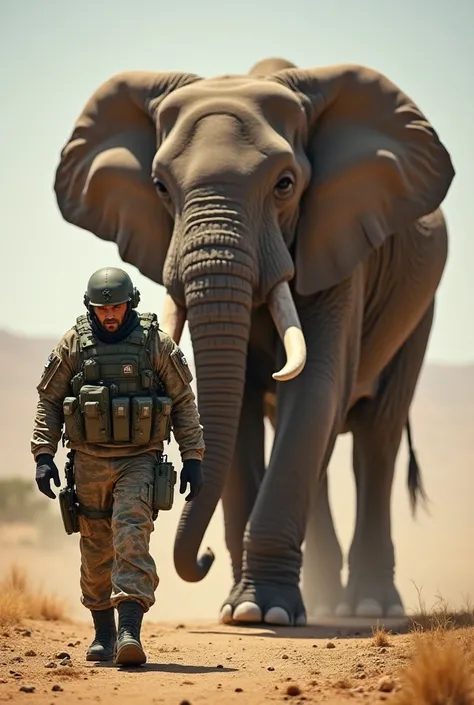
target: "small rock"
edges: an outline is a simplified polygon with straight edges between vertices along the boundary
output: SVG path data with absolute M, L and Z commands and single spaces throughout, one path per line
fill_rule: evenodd
M 218 669 L 223 669 L 223 665 L 221 664 L 219 664 L 215 667 Z
M 25 656 L 30 657 L 35 657 L 37 655 L 35 651 L 30 649 L 31 650 L 29 650 L 25 652 Z
M 327 642 L 326 647 L 326 648 L 331 649 L 337 648 L 336 647 L 336 645 L 332 642 Z
M 62 659 L 69 659 L 71 658 L 69 653 L 64 651 L 59 651 L 55 656 L 55 658 L 59 660 Z
M 54 684 L 51 690 L 54 692 L 63 692 L 63 690 L 62 686 L 58 684 Z
M 188 700 L 185 700 L 181 701 L 180 705 L 191 705 L 189 701 Z
M 30 693 L 34 693 L 35 691 L 35 686 L 29 685 L 23 685 L 18 689 L 22 692 Z
M 25 629 L 27 630 L 22 630 L 21 634 L 26 637 L 31 637 L 31 633 L 32 634 L 31 630 Z
M 301 690 L 299 686 L 292 684 L 294 685 L 289 685 L 286 690 L 287 695 L 294 696 L 300 695 L 301 694 Z
M 66 645 L 68 645 L 68 647 L 75 647 L 76 645 L 76 643 L 74 642 L 70 642 Z
M 242 691 L 243 693 L 243 689 L 239 687 L 237 687 L 236 689 L 235 687 L 235 692 L 241 693 Z
M 185 627 L 185 625 L 183 624 L 178 624 L 176 627 L 176 629 L 184 629 Z
M 283 660 L 287 660 L 289 658 L 287 654 L 283 654 L 282 657 Z
M 14 657 L 11 662 L 14 663 L 19 663 L 24 662 L 24 661 L 23 657 L 19 656 L 15 657 Z
M 393 679 L 388 676 L 384 676 L 379 680 L 377 688 L 379 692 L 391 692 L 393 691 L 395 687 L 395 683 Z
M 358 687 L 352 689 L 352 692 L 355 693 L 362 693 L 364 692 L 364 688 L 362 686 L 358 686 Z
M 275 668 L 271 666 L 266 670 L 270 671 L 274 671 L 275 669 Z
M 57 668 L 57 665 L 55 661 L 51 661 L 45 664 L 45 668 Z

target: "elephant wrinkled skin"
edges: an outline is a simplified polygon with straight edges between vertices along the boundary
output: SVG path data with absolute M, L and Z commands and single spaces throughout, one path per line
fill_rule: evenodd
M 204 79 L 194 74 L 130 71 L 115 76 L 98 88 L 84 108 L 61 154 L 54 189 L 64 219 L 118 245 L 121 257 L 168 290 L 167 312 L 161 325 L 177 339 L 188 319 L 195 357 L 199 409 L 206 439 L 205 485 L 200 495 L 182 511 L 174 549 L 176 571 L 185 581 L 199 581 L 207 574 L 214 557 L 209 548 L 198 558 L 201 541 L 219 500 L 223 501 L 226 543 L 232 560 L 234 586 L 221 608 L 222 621 L 305 624 L 307 612 L 376 616 L 404 613 L 395 583 L 390 504 L 394 465 L 432 327 L 436 293 L 447 259 L 447 228 L 440 208 L 455 174 L 449 155 L 429 121 L 407 95 L 380 73 L 362 66 L 346 65 L 300 69 L 280 59 L 258 63 L 249 74 Z M 327 468 L 337 435 L 352 433 L 357 513 L 346 588 L 341 587 L 342 558 L 328 502 Z M 273 416 L 275 436 L 268 468 L 264 463 L 264 414 Z M 420 487 L 415 467 L 409 474 L 413 501 Z M 304 600 L 299 586 L 302 567 Z

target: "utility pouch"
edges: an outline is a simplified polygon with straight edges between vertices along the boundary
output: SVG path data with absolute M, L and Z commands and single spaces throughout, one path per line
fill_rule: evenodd
M 106 443 L 110 442 L 109 393 L 108 387 L 100 386 L 84 385 L 81 390 L 79 398 L 81 410 L 84 416 L 85 434 L 85 438 L 88 443 Z
M 78 511 L 75 492 L 71 487 L 64 487 L 59 491 L 58 496 L 61 515 L 65 530 L 68 535 L 79 532 Z
M 172 401 L 170 397 L 161 396 L 156 398 L 156 409 L 153 439 L 160 441 L 170 440 L 171 420 L 171 415 Z
M 113 440 L 117 442 L 126 442 L 130 441 L 130 397 L 117 397 L 112 399 L 111 404 L 112 420 L 113 436 Z
M 83 424 L 81 414 L 78 403 L 78 399 L 75 397 L 66 397 L 63 401 L 64 424 L 67 438 L 74 443 L 81 443 L 85 440 Z
M 85 382 L 98 382 L 100 378 L 100 370 L 99 363 L 94 359 L 88 359 L 84 362 L 83 369 L 83 373 Z
M 136 445 L 140 445 L 149 443 L 151 435 L 152 420 L 153 402 L 152 397 L 132 397 L 132 443 Z
M 159 463 L 155 466 L 154 477 L 153 506 L 153 511 L 168 510 L 172 509 L 174 498 L 174 488 L 177 479 L 177 475 L 172 463 L 167 461 L 167 457 L 165 454 Z
M 147 389 L 151 388 L 153 381 L 153 371 L 151 370 L 144 370 L 141 374 L 141 385 L 143 389 Z

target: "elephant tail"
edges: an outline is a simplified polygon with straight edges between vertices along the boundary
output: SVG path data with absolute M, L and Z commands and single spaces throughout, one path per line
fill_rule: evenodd
M 411 510 L 413 516 L 417 515 L 416 514 L 418 496 L 420 496 L 425 505 L 428 499 L 423 486 L 420 469 L 413 446 L 410 421 L 408 417 L 406 427 L 409 450 L 409 461 L 407 481 Z

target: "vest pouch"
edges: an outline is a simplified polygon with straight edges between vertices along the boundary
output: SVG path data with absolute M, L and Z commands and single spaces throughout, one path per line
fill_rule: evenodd
M 153 434 L 153 440 L 158 441 L 170 440 L 171 420 L 172 399 L 168 397 L 161 396 L 156 398 L 156 409 Z
M 83 369 L 83 373 L 85 382 L 98 382 L 100 378 L 100 370 L 99 363 L 94 359 L 88 359 L 84 361 Z
M 113 439 L 116 442 L 130 442 L 130 397 L 117 397 L 112 399 L 111 406 L 112 419 Z
M 66 397 L 63 401 L 63 409 L 65 430 L 68 440 L 74 443 L 83 443 L 85 439 L 81 413 L 79 408 L 78 399 L 75 397 Z
M 153 400 L 151 397 L 132 397 L 132 443 L 136 445 L 141 445 L 150 443 L 152 422 Z
M 80 407 L 84 417 L 85 433 L 85 440 L 89 443 L 97 443 L 101 444 L 110 442 L 109 391 L 107 387 L 101 386 L 84 385 L 81 389 L 80 396 Z

